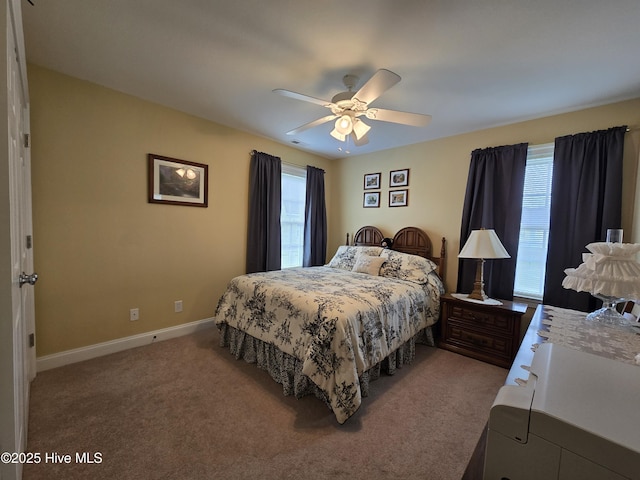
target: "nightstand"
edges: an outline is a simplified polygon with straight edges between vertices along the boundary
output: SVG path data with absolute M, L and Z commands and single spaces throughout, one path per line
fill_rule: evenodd
M 459 299 L 447 294 L 441 298 L 441 319 L 439 347 L 454 352 L 506 368 L 510 368 L 519 347 L 521 318 L 527 308 L 526 304 L 502 300 L 503 305 L 488 305 Z

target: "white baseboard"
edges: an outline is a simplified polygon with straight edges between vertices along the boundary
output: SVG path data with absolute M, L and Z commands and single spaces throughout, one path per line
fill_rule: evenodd
M 150 344 L 156 342 L 190 334 L 202 330 L 213 327 L 215 322 L 213 318 L 205 319 L 132 336 L 79 348 L 40 357 L 36 358 L 36 368 L 38 372 L 106 355 L 133 348 Z

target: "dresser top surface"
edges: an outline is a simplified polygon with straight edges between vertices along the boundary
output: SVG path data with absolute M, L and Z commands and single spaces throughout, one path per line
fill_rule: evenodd
M 454 303 L 461 306 L 469 308 L 477 308 L 479 307 L 483 309 L 494 310 L 502 313 L 506 310 L 515 313 L 524 314 L 528 308 L 527 304 L 498 299 L 501 303 L 501 305 L 495 305 L 482 303 L 478 301 L 467 300 L 458 298 L 449 293 L 445 294 L 442 299 L 450 303 Z

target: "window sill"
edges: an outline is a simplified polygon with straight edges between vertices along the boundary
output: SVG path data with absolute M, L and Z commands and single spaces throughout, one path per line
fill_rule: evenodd
M 537 308 L 538 305 L 542 304 L 542 300 L 538 299 L 531 298 L 519 296 L 514 296 L 513 302 L 523 303 L 527 304 L 530 307 L 534 309 Z

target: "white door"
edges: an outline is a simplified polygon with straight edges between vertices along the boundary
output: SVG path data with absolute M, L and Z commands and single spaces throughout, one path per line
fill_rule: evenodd
M 31 178 L 29 150 L 27 146 L 28 120 L 28 94 L 19 0 L 9 0 L 5 2 L 6 14 L 6 33 L 7 83 L 6 88 L 7 110 L 7 139 L 9 211 L 9 225 L 11 249 L 11 337 L 0 339 L 0 348 L 11 353 L 12 379 L 2 377 L 3 388 L 7 387 L 9 392 L 3 399 L 9 399 L 6 411 L 0 412 L 2 425 L 12 425 L 11 432 L 4 432 L 1 438 L 3 451 L 22 453 L 26 446 L 28 421 L 29 385 L 35 374 L 34 304 L 33 285 L 37 277 L 33 272 L 32 226 L 31 207 Z M 22 465 L 18 463 L 0 464 L 0 480 L 20 479 L 22 475 Z

